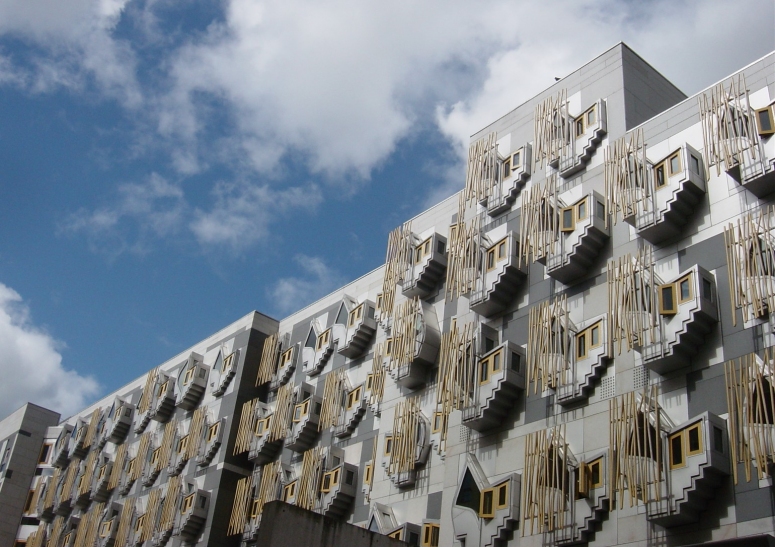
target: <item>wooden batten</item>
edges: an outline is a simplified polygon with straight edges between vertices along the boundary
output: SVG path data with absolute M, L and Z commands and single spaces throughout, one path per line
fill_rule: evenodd
M 46 491 L 44 498 L 44 502 L 43 507 L 48 508 L 52 507 L 54 503 L 58 484 L 60 479 L 61 473 L 62 472 L 60 468 L 55 468 L 52 476 L 48 484 L 49 485 Z
M 113 547 L 126 547 L 128 538 L 130 532 L 134 514 L 136 499 L 134 498 L 128 498 L 124 500 L 119 520 L 118 527 Z
M 376 343 L 374 348 L 371 372 L 372 378 L 372 387 L 369 393 L 369 402 L 373 407 L 378 408 L 382 401 L 384 393 L 384 387 L 386 372 L 383 362 L 384 358 L 385 346 L 384 342 Z
M 243 533 L 247 519 L 249 506 L 251 502 L 253 488 L 252 475 L 238 480 L 236 488 L 233 506 L 227 530 L 227 536 Z M 273 464 L 268 464 L 263 468 L 265 469 Z
M 478 216 L 473 217 L 467 222 L 463 220 L 463 200 L 462 195 L 460 199 L 461 210 L 458 214 L 458 221 L 450 227 L 450 231 L 448 239 L 448 263 L 446 273 L 446 299 L 450 301 L 472 291 L 475 287 L 477 277 L 481 268 L 481 257 L 479 251 L 481 245 L 480 220 Z
M 563 150 L 570 145 L 572 132 L 572 123 L 568 112 L 567 89 L 560 90 L 556 97 L 549 96 L 542 102 L 536 105 L 534 120 L 534 161 L 536 166 L 540 165 L 542 169 L 546 163 L 550 164 L 558 160 Z
M 640 396 L 633 391 L 609 400 L 610 422 L 609 437 L 610 486 L 614 496 L 619 500 L 619 509 L 623 508 L 626 490 L 630 508 L 639 502 L 646 503 L 660 501 L 663 476 L 661 420 L 661 410 L 657 401 L 658 386 L 654 385 L 645 389 Z
M 159 472 L 169 464 L 177 431 L 178 423 L 176 419 L 171 419 L 165 426 L 158 457 L 153 468 L 153 472 Z
M 293 411 L 293 387 L 292 382 L 279 387 L 274 414 L 270 422 L 269 432 L 267 434 L 270 442 L 286 438 L 288 433 Z
M 366 502 L 370 502 L 370 497 L 375 480 L 374 476 L 376 472 L 377 453 L 379 436 L 378 434 L 373 437 L 372 451 L 372 455 L 369 464 L 367 464 L 371 466 L 371 478 L 367 485 L 367 489 L 365 493 L 365 498 Z
M 525 467 L 521 489 L 523 514 L 522 536 L 529 535 L 536 533 L 549 533 L 561 530 L 567 526 L 571 517 L 570 505 L 574 492 L 569 448 L 565 438 L 565 424 L 548 429 L 528 434 L 525 444 Z
M 155 383 L 159 373 L 159 369 L 158 367 L 148 372 L 146 380 L 137 408 L 138 413 L 142 414 L 148 411 L 152 401 Z
M 140 439 L 137 452 L 135 456 L 135 465 L 129 478 L 132 482 L 138 480 L 141 476 L 147 454 L 151 441 L 151 436 L 150 432 L 145 432 Z
M 255 430 L 256 414 L 256 408 L 259 403 L 259 399 L 258 398 L 248 401 L 243 404 L 238 427 L 237 436 L 232 454 L 237 455 L 249 451 L 251 440 Z
M 61 536 L 64 529 L 65 521 L 64 517 L 60 516 L 57 516 L 52 523 L 52 527 L 50 535 L 46 544 L 49 547 L 57 547 L 60 543 Z
M 82 517 L 77 529 L 74 543 L 74 547 L 89 547 L 94 546 L 98 530 L 100 520 L 104 507 L 104 503 L 98 503 L 91 506 L 87 512 Z
M 181 489 L 181 475 L 170 477 L 168 482 L 163 504 L 161 510 L 161 515 L 157 530 L 161 531 L 168 531 L 172 529 L 176 517 Z
M 317 430 L 321 431 L 328 428 L 337 426 L 343 409 L 343 397 L 348 384 L 346 373 L 343 367 L 330 372 L 326 377 L 324 386 L 323 401 Z
M 640 211 L 648 211 L 652 201 L 651 197 L 654 191 L 653 182 L 649 177 L 650 170 L 646 154 L 646 145 L 641 127 L 610 144 L 604 152 L 604 168 L 606 209 L 612 217 L 614 226 L 618 221 L 636 214 Z M 608 228 L 608 214 L 604 220 Z
M 99 455 L 98 451 L 91 451 L 86 458 L 83 474 L 78 489 L 77 494 L 79 497 L 89 492 L 91 485 L 91 481 L 94 474 L 96 462 Z
M 536 185 L 523 191 L 522 206 L 522 213 L 520 219 L 519 265 L 531 263 L 545 258 L 550 254 L 554 253 L 559 236 L 559 211 L 560 207 L 557 197 L 557 177 L 553 173 L 544 183 Z
M 100 421 L 101 409 L 97 408 L 92 413 L 90 418 L 88 427 L 86 433 L 84 437 L 83 446 L 89 448 L 94 443 L 98 425 Z
M 319 486 L 323 463 L 323 451 L 322 447 L 316 447 L 304 452 L 303 456 L 301 472 L 299 479 L 298 490 L 296 497 L 296 505 L 304 509 L 314 510 L 319 490 Z
M 411 364 L 414 360 L 416 352 L 416 346 L 417 326 L 422 320 L 421 308 L 419 297 L 415 297 L 405 301 L 396 307 L 393 327 L 392 332 L 393 341 L 392 350 L 387 365 L 388 370 L 392 371 L 402 366 Z
M 275 333 L 266 338 L 264 342 L 261 358 L 257 375 L 256 387 L 271 381 L 276 373 L 280 352 L 281 343 L 280 342 L 279 334 Z
M 757 156 L 758 135 L 755 123 L 755 116 L 750 106 L 749 97 L 744 75 L 740 73 L 735 80 L 733 77 L 725 88 L 723 82 L 716 85 L 711 91 L 710 95 L 703 93 L 698 96 L 699 111 L 702 125 L 704 145 L 704 156 L 706 163 L 706 171 L 715 164 L 717 176 L 721 174 L 722 161 L 727 171 L 743 162 L 743 153 L 748 151 L 755 160 Z
M 725 362 L 725 378 L 729 419 L 728 417 L 733 476 L 736 485 L 738 481 L 738 463 L 743 462 L 747 482 L 751 480 L 751 464 L 755 465 L 759 481 L 770 476 L 770 463 L 775 457 L 775 446 L 773 446 L 773 419 L 775 412 L 775 348 L 766 348 L 761 359 L 754 353 Z
M 118 486 L 121 476 L 125 464 L 128 446 L 127 444 L 122 444 L 118 446 L 115 455 L 113 465 L 108 481 L 108 490 L 113 490 Z
M 44 547 L 45 543 L 46 535 L 46 522 L 41 522 L 36 530 L 29 535 L 26 542 L 25 547 Z
M 395 406 L 393 429 L 393 443 L 388 466 L 389 475 L 404 473 L 414 470 L 417 454 L 417 443 L 423 418 L 418 397 L 408 399 L 404 399 Z
M 382 303 L 380 312 L 383 317 L 392 317 L 397 284 L 402 282 L 411 264 L 411 259 L 414 246 L 414 240 L 411 228 L 411 220 L 389 232 L 385 270 L 382 291 Z
M 469 145 L 465 186 L 460 198 L 467 203 L 479 202 L 489 197 L 492 193 L 493 186 L 500 180 L 500 175 L 497 146 L 497 133 L 492 132 Z M 462 214 L 458 220 L 462 220 Z
M 749 213 L 737 219 L 736 223 L 729 223 L 724 230 L 733 325 L 737 324 L 737 309 L 741 310 L 744 320 L 748 321 L 764 315 L 769 311 L 775 310 L 775 206 L 772 205 Z
M 189 460 L 197 456 L 201 439 L 202 439 L 205 420 L 207 413 L 207 406 L 199 406 L 194 412 L 190 422 L 188 434 L 189 436 L 189 440 L 184 452 L 184 459 Z
M 151 539 L 156 523 L 156 519 L 161 500 L 161 489 L 152 490 L 149 494 L 145 513 L 144 512 L 146 518 L 140 531 L 139 542 L 142 543 Z
M 528 387 L 533 383 L 533 392 L 537 393 L 564 385 L 568 379 L 566 377 L 571 365 L 571 331 L 575 328 L 569 319 L 567 308 L 567 296 L 563 295 L 552 300 L 547 300 L 540 304 L 534 306 L 530 309 L 527 354 L 526 379 Z
M 609 339 L 615 344 L 619 355 L 623 347 L 630 352 L 634 347 L 656 342 L 658 320 L 655 287 L 658 283 L 654 273 L 654 261 L 652 247 L 646 246 L 638 251 L 636 257 L 628 254 L 608 262 L 607 271 Z
M 71 461 L 67 470 L 63 484 L 61 501 L 71 496 L 80 465 L 81 460 L 73 458 Z
M 477 361 L 476 348 L 476 338 L 477 332 L 475 323 L 468 323 L 462 329 L 458 329 L 457 322 L 453 320 L 449 333 L 442 333 L 437 376 L 436 407 L 435 412 L 441 414 L 440 442 L 438 444 L 438 453 L 446 450 L 448 423 L 448 418 L 453 410 L 461 410 L 474 404 L 475 382 Z

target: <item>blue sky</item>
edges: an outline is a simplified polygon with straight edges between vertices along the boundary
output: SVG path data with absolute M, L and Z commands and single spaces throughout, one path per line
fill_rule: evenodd
M 771 0 L 728 2 L 551 1 L 547 2 L 326 2 L 235 0 L 5 0 L 0 3 L 0 378 L 0 418 L 28 400 L 70 414 L 255 308 L 277 319 L 383 263 L 387 233 L 402 221 L 462 187 L 467 136 L 618 42 L 623 40 L 689 95 L 775 49 L 775 16 Z

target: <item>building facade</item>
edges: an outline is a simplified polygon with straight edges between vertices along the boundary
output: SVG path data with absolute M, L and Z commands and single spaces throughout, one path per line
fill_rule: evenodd
M 619 44 L 472 136 L 464 190 L 396 228 L 388 237 L 385 265 L 278 322 L 254 312 L 47 432 L 51 454 L 42 464 L 25 517 L 40 520 L 33 536 L 18 535 L 29 546 L 256 545 L 265 504 L 276 500 L 416 545 L 682 545 L 759 538 L 775 533 L 771 471 L 775 452 L 775 315 L 769 313 L 775 299 L 775 52 L 692 97 L 687 97 L 624 44 Z

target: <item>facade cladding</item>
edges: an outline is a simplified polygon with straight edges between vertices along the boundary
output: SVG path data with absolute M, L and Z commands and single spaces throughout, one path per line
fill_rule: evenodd
M 689 99 L 622 43 L 472 136 L 464 190 L 395 229 L 388 238 L 386 264 L 278 323 L 254 312 L 45 433 L 50 448 L 33 481 L 24 519 L 39 526 L 19 529 L 28 546 L 257 545 L 265 505 L 277 499 L 311 512 L 310 522 L 347 522 L 416 545 L 648 545 L 737 544 L 737 537 L 766 544 L 775 527 L 771 472 L 775 446 L 775 290 L 775 52 Z

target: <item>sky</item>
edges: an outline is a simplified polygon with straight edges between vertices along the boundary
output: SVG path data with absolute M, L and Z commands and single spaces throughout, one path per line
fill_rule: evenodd
M 389 230 L 463 187 L 465 153 L 470 135 L 622 40 L 690 96 L 775 49 L 775 8 L 772 0 L 638 1 L 627 0 L 443 1 L 153 0 L 1 0 L 0 5 L 0 419 L 29 400 L 58 411 L 66 417 L 255 309 L 278 319 L 383 264 Z

